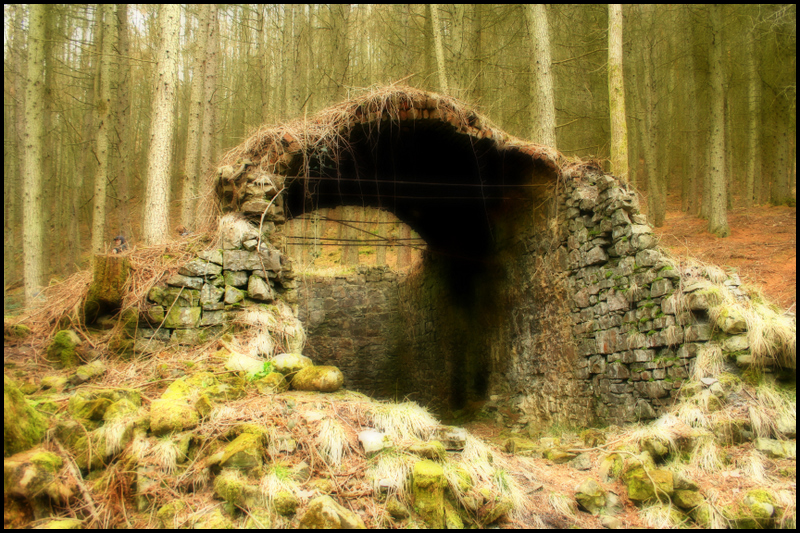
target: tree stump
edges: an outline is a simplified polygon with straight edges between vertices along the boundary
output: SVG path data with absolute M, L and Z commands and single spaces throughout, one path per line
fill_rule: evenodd
M 131 270 L 130 263 L 127 257 L 123 255 L 103 255 L 99 254 L 94 256 L 93 277 L 84 305 L 84 315 L 85 323 L 92 323 L 101 315 L 110 313 L 120 308 L 123 300 L 123 289 Z

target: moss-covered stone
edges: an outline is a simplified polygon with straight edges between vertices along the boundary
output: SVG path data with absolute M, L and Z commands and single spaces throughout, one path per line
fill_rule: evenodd
M 712 516 L 713 510 L 708 503 L 703 503 L 689 511 L 689 515 L 695 523 L 704 528 L 710 528 L 713 524 Z
M 82 529 L 83 523 L 81 520 L 68 518 L 52 518 L 39 523 L 36 527 L 36 529 Z
M 671 496 L 674 490 L 673 485 L 672 473 L 666 470 L 646 470 L 643 468 L 639 467 L 627 472 L 624 476 L 629 498 L 634 501 L 641 502 L 649 501 L 658 499 L 665 500 Z
M 229 503 L 238 504 L 244 499 L 246 480 L 238 471 L 229 469 L 224 469 L 214 480 L 213 484 L 215 493 L 219 498 Z
M 41 441 L 47 428 L 47 419 L 33 408 L 28 402 L 11 379 L 4 375 L 4 457 L 30 449 Z
M 56 475 L 64 463 L 60 457 L 41 448 L 35 448 L 24 452 L 18 453 L 4 460 L 4 495 L 26 499 L 30 499 L 47 493 L 50 487 L 56 480 Z
M 76 351 L 76 349 L 82 342 L 77 333 L 71 330 L 60 330 L 54 337 L 47 349 L 47 360 L 57 368 L 72 368 L 76 366 L 80 363 L 80 358 Z
M 276 494 L 273 500 L 273 504 L 276 512 L 283 516 L 290 516 L 295 514 L 299 503 L 298 497 L 291 492 L 283 490 Z
M 317 497 L 311 500 L 305 513 L 300 521 L 300 528 L 305 529 L 366 529 L 366 527 L 361 519 L 358 515 L 335 502 L 330 496 L 325 495 Z
M 271 359 L 275 371 L 284 375 L 288 375 L 296 373 L 305 368 L 313 365 L 311 359 L 298 353 L 284 353 L 276 356 Z
M 138 408 L 141 404 L 141 396 L 139 392 L 133 389 L 121 389 L 82 389 L 77 391 L 70 399 L 68 405 L 68 409 L 73 418 L 98 421 L 103 419 L 106 411 L 113 403 L 125 398 Z
M 9 324 L 4 321 L 4 338 L 8 340 L 21 340 L 27 338 L 31 333 L 31 329 L 27 325 L 21 324 Z
M 481 488 L 479 492 L 483 499 L 483 505 L 479 508 L 478 517 L 483 524 L 491 524 L 504 517 L 513 510 L 513 504 L 509 499 L 502 495 L 493 493 L 485 488 Z
M 103 420 L 108 421 L 118 420 L 120 419 L 129 418 L 138 413 L 139 407 L 125 397 L 108 406 L 103 416 Z
M 429 460 L 425 460 L 415 463 L 413 471 L 413 496 L 414 510 L 430 528 L 444 528 L 444 492 L 445 480 L 442 467 L 438 464 Z
M 606 502 L 606 493 L 598 483 L 592 479 L 587 479 L 576 488 L 575 498 L 581 508 L 595 516 L 599 515 Z
M 518 437 L 513 437 L 505 440 L 504 447 L 506 452 L 518 455 L 530 455 L 535 452 L 539 452 L 540 446 L 532 440 Z
M 249 469 L 259 467 L 263 464 L 263 456 L 264 450 L 262 442 L 262 436 L 249 433 L 243 433 L 231 442 L 227 444 L 223 450 L 220 463 L 223 467 L 243 469 Z
M 247 518 L 244 525 L 244 529 L 272 529 L 273 520 L 272 516 L 268 510 L 264 508 L 251 509 L 248 514 Z
M 195 427 L 198 425 L 200 418 L 199 412 L 185 400 L 173 399 L 162 399 L 152 401 L 150 412 L 150 428 L 154 435 L 159 436 L 174 432 L 184 431 Z
M 163 506 L 157 511 L 156 516 L 162 529 L 175 529 L 180 525 L 178 519 L 181 512 L 188 508 L 187 507 L 186 503 L 180 500 L 175 500 Z
M 202 309 L 199 307 L 182 307 L 174 306 L 169 311 L 166 316 L 163 327 L 172 329 L 177 328 L 196 328 L 201 318 Z
M 194 524 L 193 529 L 235 529 L 235 526 L 231 520 L 223 514 L 222 509 L 214 509 L 214 510 L 201 516 Z
M 265 376 L 252 382 L 253 386 L 257 389 L 260 394 L 277 394 L 282 393 L 288 390 L 289 385 L 284 376 L 284 375 L 278 372 L 271 372 Z
M 456 509 L 449 501 L 445 500 L 445 506 L 444 510 L 445 516 L 445 529 L 465 529 L 464 524 L 462 519 L 458 513 Z
M 74 375 L 72 379 L 73 383 L 84 383 L 102 375 L 106 372 L 106 367 L 102 361 L 93 361 L 93 362 L 77 367 Z
M 691 510 L 703 504 L 705 500 L 699 492 L 686 490 L 675 490 L 673 494 L 672 499 L 675 505 L 685 510 Z
M 344 378 L 342 373 L 336 366 L 316 366 L 303 368 L 291 379 L 291 387 L 296 390 L 306 391 L 335 392 L 342 386 Z
M 624 463 L 620 455 L 616 453 L 612 453 L 603 457 L 600 464 L 600 477 L 602 482 L 607 483 L 615 480 L 619 478 L 622 472 Z
M 408 451 L 423 458 L 438 461 L 443 461 L 446 457 L 447 452 L 443 444 L 437 440 L 433 440 L 426 443 L 420 443 L 409 446 Z
M 563 450 L 556 448 L 551 448 L 544 451 L 542 455 L 546 459 L 556 464 L 562 464 L 566 463 L 575 458 L 577 454 L 571 452 L 567 452 Z
M 408 509 L 394 496 L 392 496 L 387 499 L 386 506 L 387 511 L 394 520 L 404 520 L 408 518 L 409 514 Z
M 43 377 L 40 383 L 42 389 L 51 389 L 57 392 L 62 392 L 67 386 L 69 382 L 66 376 L 47 376 Z

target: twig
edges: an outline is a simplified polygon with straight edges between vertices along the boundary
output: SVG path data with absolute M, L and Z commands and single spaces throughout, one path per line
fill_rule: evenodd
M 66 451 L 58 439 L 53 438 L 53 441 L 59 452 L 65 460 L 67 464 L 67 467 L 75 479 L 81 493 L 85 499 L 90 513 L 94 520 L 101 524 L 103 523 L 99 516 L 91 494 L 84 484 L 79 470 L 72 459 L 71 455 Z

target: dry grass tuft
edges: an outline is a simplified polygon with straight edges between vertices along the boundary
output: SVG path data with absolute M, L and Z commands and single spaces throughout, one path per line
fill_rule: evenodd
M 573 518 L 577 516 L 577 502 L 572 498 L 563 494 L 555 492 L 550 492 L 547 499 L 550 506 L 558 513 Z
M 411 473 L 414 465 L 418 458 L 402 451 L 396 450 L 386 450 L 373 459 L 366 472 L 366 478 L 372 486 L 374 494 L 385 492 L 389 495 L 396 495 L 400 501 L 409 502 Z
M 350 452 L 350 447 L 345 430 L 339 421 L 332 419 L 326 419 L 321 422 L 316 442 L 319 453 L 329 464 L 337 466 L 341 465 L 343 457 Z
M 438 421 L 423 407 L 414 402 L 384 403 L 374 405 L 369 412 L 375 427 L 386 434 L 395 441 L 415 439 L 427 440 L 435 429 L 439 426 Z
M 644 507 L 639 511 L 639 515 L 643 520 L 645 524 L 654 529 L 673 529 L 681 527 L 688 520 L 688 516 L 683 518 L 677 513 L 677 509 L 670 504 L 654 503 Z

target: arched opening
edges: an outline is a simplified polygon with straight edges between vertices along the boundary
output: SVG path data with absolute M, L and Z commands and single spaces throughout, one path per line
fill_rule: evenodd
M 554 171 L 522 151 L 501 149 L 492 139 L 479 139 L 459 132 L 452 124 L 438 120 L 378 121 L 355 125 L 333 150 L 328 145 L 309 152 L 287 172 L 285 203 L 287 219 L 342 206 L 372 207 L 390 211 L 420 235 L 427 247 L 420 267 L 408 277 L 382 288 L 391 301 L 382 324 L 373 325 L 364 308 L 369 296 L 361 299 L 353 294 L 360 289 L 351 283 L 340 292 L 347 298 L 331 299 L 305 312 L 312 331 L 309 341 L 313 355 L 347 368 L 346 373 L 366 392 L 380 396 L 407 397 L 432 404 L 443 410 L 456 410 L 487 395 L 495 365 L 492 358 L 498 336 L 492 333 L 508 325 L 504 307 L 507 255 L 502 252 L 514 243 L 519 226 L 527 224 L 535 204 L 542 199 L 554 179 Z M 352 338 L 359 335 L 379 337 L 384 349 Z M 343 352 L 356 361 L 341 361 Z

